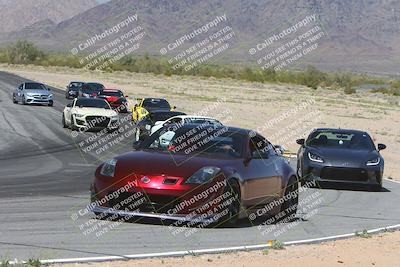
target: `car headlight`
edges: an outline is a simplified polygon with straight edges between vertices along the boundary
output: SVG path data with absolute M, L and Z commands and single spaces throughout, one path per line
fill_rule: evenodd
M 112 159 L 105 161 L 101 169 L 100 174 L 104 176 L 114 177 L 116 165 L 117 164 L 117 160 L 115 159 Z
M 375 166 L 379 164 L 380 162 L 380 157 L 370 160 L 368 160 L 366 164 L 368 166 Z
M 26 93 L 26 96 L 32 97 L 34 94 L 30 93 Z
M 204 184 L 209 182 L 220 172 L 220 168 L 216 167 L 204 167 L 202 168 L 196 172 L 185 181 L 185 184 Z
M 324 162 L 322 158 L 310 152 L 308 152 L 308 156 L 311 161 L 316 162 L 322 163 Z
M 53 94 L 49 94 L 48 97 L 48 98 L 52 98 L 53 96 Z
M 74 116 L 80 118 L 86 116 L 83 114 L 75 113 Z
M 147 130 L 151 130 L 151 126 L 152 125 L 148 124 L 146 125 L 145 126 L 146 131 Z

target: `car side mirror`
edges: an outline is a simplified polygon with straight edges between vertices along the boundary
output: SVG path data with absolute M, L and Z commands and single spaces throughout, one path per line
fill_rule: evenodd
M 133 150 L 136 150 L 140 148 L 143 142 L 143 141 L 138 140 L 140 141 L 135 141 L 132 146 Z
M 125 98 L 128 98 L 130 96 L 126 95 L 125 94 Z
M 70 103 L 66 105 L 68 106 L 66 107 L 72 107 L 72 104 Z
M 384 144 L 379 143 L 378 146 L 378 151 L 380 151 L 386 149 L 386 145 Z
M 283 146 L 279 145 L 274 145 L 274 148 L 277 153 L 281 155 L 282 155 L 284 154 L 286 150 Z
M 298 139 L 297 138 L 296 143 L 303 146 L 305 143 L 305 139 Z

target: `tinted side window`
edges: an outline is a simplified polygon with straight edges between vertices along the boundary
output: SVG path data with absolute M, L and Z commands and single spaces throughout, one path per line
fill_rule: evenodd
M 259 135 L 255 135 L 257 136 L 251 138 L 250 141 L 249 145 L 250 147 L 250 151 L 252 158 L 266 159 L 267 158 L 274 152 L 273 146 L 270 144 L 268 140 L 263 137 Z

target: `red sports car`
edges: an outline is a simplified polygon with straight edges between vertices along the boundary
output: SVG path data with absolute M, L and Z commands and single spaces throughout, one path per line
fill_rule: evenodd
M 124 113 L 128 112 L 127 103 L 127 101 L 126 97 L 121 90 L 113 89 L 102 89 L 97 92 L 97 97 L 100 98 L 104 99 L 109 103 L 112 108 L 117 110 L 119 112 Z
M 169 125 L 159 130 L 146 139 L 137 143 L 134 151 L 118 156 L 103 163 L 96 169 L 94 182 L 91 187 L 91 210 L 97 214 L 128 216 L 150 217 L 183 222 L 196 221 L 205 223 L 226 222 L 232 223 L 257 211 L 257 215 L 275 215 L 281 211 L 296 215 L 298 198 L 297 194 L 298 184 L 295 172 L 284 157 L 278 154 L 271 143 L 260 135 L 247 130 L 205 123 L 199 124 Z

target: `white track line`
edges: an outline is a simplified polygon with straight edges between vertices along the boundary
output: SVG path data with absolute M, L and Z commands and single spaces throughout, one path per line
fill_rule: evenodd
M 395 180 L 391 179 L 385 178 L 383 179 L 391 182 L 400 184 L 400 181 Z
M 177 257 L 193 255 L 222 253 L 253 250 L 267 249 L 272 246 L 268 244 L 260 244 L 258 245 L 240 246 L 208 249 L 204 249 L 183 251 L 166 252 L 158 253 L 135 254 L 131 255 L 115 256 L 90 257 L 78 258 L 55 259 L 49 260 L 41 260 L 41 264 L 70 263 L 86 263 L 95 262 L 114 261 L 118 260 L 141 259 L 149 258 L 172 257 Z M 284 242 L 285 246 L 292 245 L 309 244 L 348 238 L 356 236 L 356 233 L 350 233 L 348 234 L 337 235 L 331 236 L 318 238 L 308 239 L 293 241 Z M 371 233 L 385 232 L 386 231 L 400 229 L 400 224 L 390 226 L 372 229 L 371 229 L 366 232 Z M 10 264 L 15 264 L 20 262 L 11 261 Z

